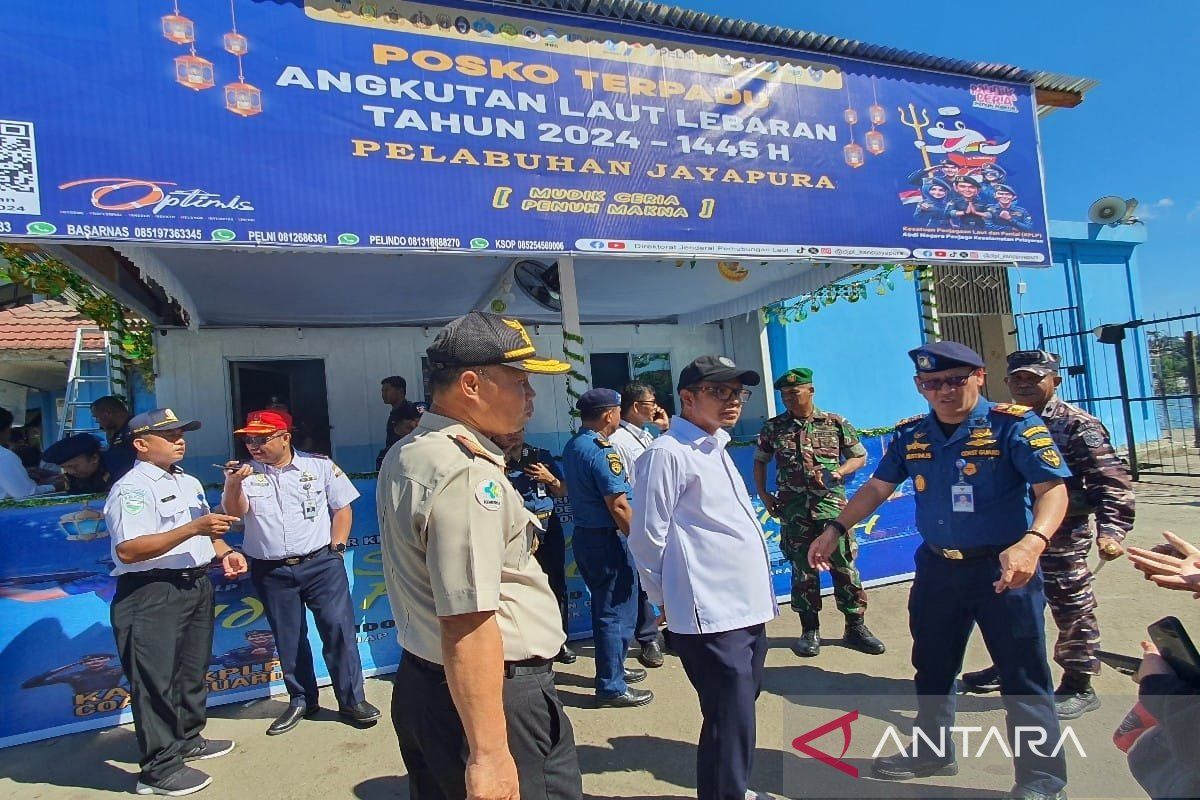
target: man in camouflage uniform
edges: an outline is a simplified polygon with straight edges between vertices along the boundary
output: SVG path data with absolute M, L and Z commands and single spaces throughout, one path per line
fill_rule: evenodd
M 759 436 L 754 461 L 754 476 L 758 492 L 768 512 L 781 520 L 781 549 L 792 565 L 792 608 L 800 614 L 803 632 L 794 649 L 800 657 L 818 656 L 821 642 L 818 619 L 821 608 L 819 573 L 808 564 L 808 548 L 846 504 L 845 483 L 847 477 L 866 463 L 866 452 L 852 423 L 840 416 L 815 407 L 811 369 L 793 368 L 778 378 L 773 385 L 781 394 L 786 411 L 766 422 Z M 870 654 L 882 654 L 886 648 L 863 623 L 868 599 L 853 561 L 858 550 L 853 531 L 840 539 L 837 551 L 831 555 L 835 600 L 846 621 L 844 644 Z M 777 494 L 766 491 L 767 463 L 775 460 Z
M 1069 493 L 1068 513 L 1040 559 L 1047 601 L 1059 631 L 1053 658 L 1065 671 L 1055 695 L 1058 718 L 1071 720 L 1100 707 L 1100 700 L 1091 687 L 1091 677 L 1100 672 L 1097 602 L 1092 590 L 1093 574 L 1086 562 L 1094 533 L 1089 517 L 1095 515 L 1095 534 L 1101 559 L 1106 562 L 1118 558 L 1125 552 L 1121 543 L 1134 526 L 1134 496 L 1127 465 L 1114 453 L 1107 430 L 1097 418 L 1055 396 L 1061 381 L 1059 356 L 1040 350 L 1026 350 L 1009 354 L 1007 383 L 1014 401 L 1032 407 L 1046 425 L 1032 428 L 1025 435 L 1042 437 L 1032 442 L 1036 447 L 1042 439 L 1052 440 L 1061 452 L 1073 476 L 1066 480 Z M 979 693 L 1000 688 L 995 670 L 991 668 L 962 675 L 965 688 Z

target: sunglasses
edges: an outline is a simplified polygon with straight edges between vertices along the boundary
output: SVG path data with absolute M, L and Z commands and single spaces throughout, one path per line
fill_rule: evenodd
M 969 373 L 964 375 L 941 378 L 918 380 L 918 385 L 922 391 L 937 391 L 944 387 L 951 388 L 960 388 L 966 385 L 969 379 L 975 373 Z
M 243 436 L 242 440 L 245 445 L 251 447 L 259 447 L 270 441 L 283 435 L 287 431 L 280 431 L 268 436 Z

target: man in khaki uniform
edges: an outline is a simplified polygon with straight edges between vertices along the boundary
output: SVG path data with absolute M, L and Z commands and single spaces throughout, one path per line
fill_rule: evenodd
M 506 477 L 504 454 L 488 437 L 520 431 L 532 412 L 533 393 L 528 373 L 561 374 L 570 368 L 565 362 L 539 358 L 521 323 L 485 312 L 472 312 L 447 324 L 428 349 L 433 402 L 416 429 L 388 452 L 379 471 L 377 504 L 388 595 L 396 615 L 396 633 L 404 652 L 394 685 L 391 711 L 413 798 L 456 800 L 479 797 L 524 800 L 582 798 L 582 788 L 572 729 L 554 687 L 552 664 L 565 640 L 555 595 L 533 554 L 538 523 Z

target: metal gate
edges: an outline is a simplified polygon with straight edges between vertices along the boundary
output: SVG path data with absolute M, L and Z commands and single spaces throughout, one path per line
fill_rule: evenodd
M 1090 331 L 1076 331 L 1077 308 L 1066 307 L 1016 315 L 1018 341 L 1023 348 L 1042 348 L 1058 353 L 1063 359 L 1061 396 L 1103 420 L 1112 434 L 1114 446 L 1128 459 L 1135 481 L 1142 475 L 1200 475 L 1200 394 L 1197 371 L 1200 312 L 1100 326 Z

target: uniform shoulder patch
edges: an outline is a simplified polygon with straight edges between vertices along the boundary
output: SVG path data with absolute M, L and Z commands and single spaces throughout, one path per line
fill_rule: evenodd
M 480 458 L 494 465 L 503 470 L 505 468 L 503 463 L 499 462 L 493 455 L 477 443 L 468 437 L 462 434 L 458 434 L 449 437 L 467 454 L 474 458 Z
M 1016 417 L 1023 417 L 1032 411 L 1032 407 L 1017 404 L 1005 403 L 997 403 L 992 407 L 992 411 Z
M 1059 468 L 1062 464 L 1062 460 L 1057 450 L 1052 447 L 1049 447 L 1040 451 L 1038 455 L 1041 460 L 1053 468 Z
M 485 509 L 491 511 L 499 510 L 502 506 L 503 491 L 499 482 L 493 479 L 485 479 L 477 484 L 475 491 L 475 498 L 478 504 Z
M 594 440 L 596 445 L 601 448 L 608 448 L 612 446 L 610 442 L 606 438 L 597 436 Z
M 912 425 L 928 416 L 924 414 L 917 414 L 905 418 L 895 423 L 894 427 L 897 431 L 903 428 Z
M 1091 448 L 1097 448 L 1102 446 L 1105 442 L 1105 436 L 1102 430 L 1096 426 L 1089 425 L 1081 429 L 1081 438 L 1085 445 Z
M 146 507 L 145 490 L 138 488 L 126 488 L 121 490 L 120 494 L 120 498 L 123 510 L 130 515 L 137 515 L 144 511 Z
M 606 459 L 610 470 L 614 475 L 619 476 L 624 472 L 624 465 L 620 455 L 615 452 L 606 454 Z

